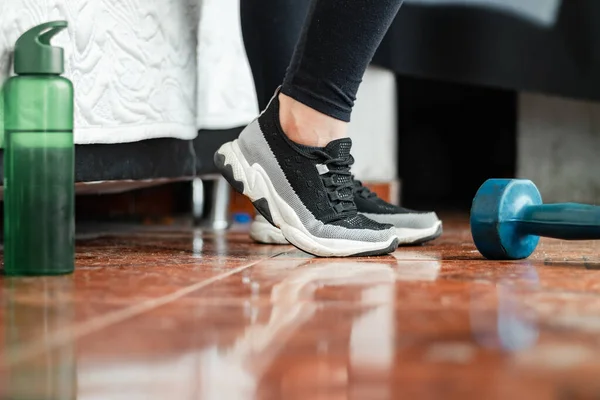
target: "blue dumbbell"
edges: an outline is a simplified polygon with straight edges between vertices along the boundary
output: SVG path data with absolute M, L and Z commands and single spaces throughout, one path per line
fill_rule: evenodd
M 569 203 L 543 204 L 540 193 L 532 181 L 521 179 L 489 179 L 480 187 L 472 203 L 470 219 L 472 237 L 479 252 L 486 258 L 499 260 L 522 259 L 529 257 L 537 246 L 540 236 L 568 240 L 591 240 L 600 239 L 600 207 L 585 204 Z

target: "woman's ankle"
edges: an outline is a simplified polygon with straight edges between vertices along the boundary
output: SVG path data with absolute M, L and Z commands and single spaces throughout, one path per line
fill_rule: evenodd
M 317 111 L 301 103 L 290 97 L 280 93 L 279 95 L 279 117 L 282 129 L 288 138 L 294 142 L 304 145 L 316 147 L 324 147 L 330 142 L 347 136 L 347 123 L 339 120 Z

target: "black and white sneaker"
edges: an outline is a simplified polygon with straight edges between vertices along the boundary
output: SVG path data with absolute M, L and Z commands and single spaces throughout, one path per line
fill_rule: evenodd
M 395 226 L 400 245 L 417 245 L 433 240 L 441 236 L 443 231 L 442 222 L 434 212 L 416 211 L 393 205 L 384 201 L 366 187 L 360 181 L 354 180 L 354 198 L 358 212 L 375 221 L 391 224 Z M 257 242 L 267 244 L 289 244 L 279 230 L 262 217 L 258 215 L 251 224 L 250 233 L 251 238 Z
M 286 240 L 303 251 L 317 256 L 330 257 L 381 255 L 393 252 L 399 246 L 394 225 L 375 222 L 358 213 L 354 201 L 353 182 L 350 171 L 352 160 L 350 153 L 351 140 L 347 138 L 333 141 L 323 148 L 317 148 L 300 145 L 289 140 L 282 130 L 279 121 L 279 102 L 276 94 L 267 109 L 242 132 L 237 140 L 224 144 L 215 154 L 215 164 L 234 189 L 250 198 L 256 208 L 270 224 L 278 227 Z

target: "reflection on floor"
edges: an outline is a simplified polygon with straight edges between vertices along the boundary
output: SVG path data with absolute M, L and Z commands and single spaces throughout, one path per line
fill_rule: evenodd
M 164 230 L 144 228 L 78 242 L 77 271 L 70 277 L 14 279 L 2 278 L 0 319 L 2 342 L 0 353 L 0 399 L 145 399 L 396 399 L 401 398 L 558 399 L 600 398 L 600 243 L 545 240 L 530 259 L 517 262 L 483 261 L 472 244 L 466 218 L 445 217 L 445 234 L 435 242 L 421 247 L 403 248 L 387 257 L 347 259 L 317 259 L 288 246 L 261 246 L 251 243 L 243 227 L 224 234 L 206 233 L 185 228 Z

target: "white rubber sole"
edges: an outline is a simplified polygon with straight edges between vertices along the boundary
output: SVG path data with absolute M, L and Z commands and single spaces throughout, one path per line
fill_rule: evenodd
M 259 214 L 251 224 L 249 234 L 251 238 L 255 241 L 259 243 L 266 244 L 289 245 L 290 244 L 285 238 L 282 233 L 280 229 L 272 225 L 263 217 Z
M 397 246 L 398 239 L 393 235 L 386 242 L 366 242 L 343 239 L 320 238 L 310 234 L 294 211 L 277 193 L 264 169 L 258 164 L 250 165 L 240 150 L 237 139 L 222 145 L 217 154 L 224 158 L 223 165 L 218 166 L 223 174 L 235 188 L 239 182 L 243 185 L 243 194 L 253 202 L 262 199 L 267 201 L 272 222 L 279 228 L 287 241 L 305 252 L 322 257 L 344 257 L 360 255 L 381 255 L 393 252 Z M 228 171 L 227 166 L 231 166 L 231 171 Z
M 250 237 L 258 243 L 267 244 L 278 244 L 283 245 L 289 243 L 282 234 L 280 229 L 272 225 L 263 217 L 259 215 L 252 223 L 250 229 Z M 433 240 L 441 235 L 442 229 L 442 222 L 438 221 L 434 226 L 424 229 L 396 228 L 397 236 L 399 241 L 399 245 L 411 245 L 418 244 Z
M 422 229 L 404 228 L 396 228 L 397 236 L 399 240 L 399 245 L 406 245 L 423 243 L 434 239 L 440 236 L 442 232 L 442 221 L 437 221 L 436 224 L 429 228 Z

